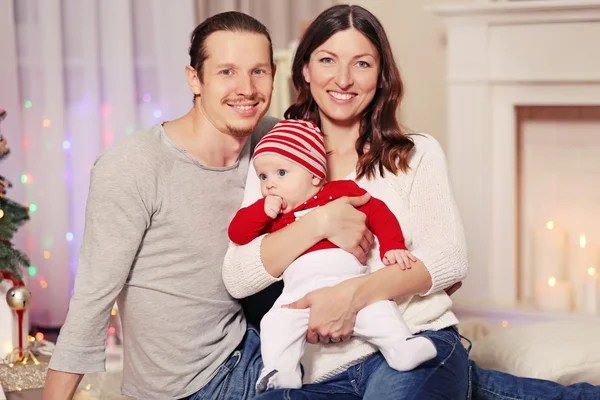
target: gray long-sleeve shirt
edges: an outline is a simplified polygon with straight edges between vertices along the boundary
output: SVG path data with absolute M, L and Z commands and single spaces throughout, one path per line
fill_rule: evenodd
M 229 295 L 223 283 L 221 270 L 228 243 L 227 228 L 242 200 L 252 145 L 278 121 L 267 117 L 261 121 L 253 137 L 245 146 L 236 165 L 223 168 L 205 167 L 172 142 L 160 124 L 145 132 L 136 133 L 100 156 L 93 168 L 86 212 L 86 223 L 73 295 L 65 324 L 62 329 L 49 367 L 55 370 L 76 373 L 104 371 L 106 333 L 113 303 L 117 299 L 124 330 L 124 394 L 139 399 L 177 399 L 190 395 L 203 387 L 244 337 L 246 325 L 239 303 Z

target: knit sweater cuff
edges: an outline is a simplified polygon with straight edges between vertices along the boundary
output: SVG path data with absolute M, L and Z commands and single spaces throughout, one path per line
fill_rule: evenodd
M 411 252 L 415 257 L 423 262 L 431 277 L 432 283 L 431 288 L 425 293 L 420 295 L 425 296 L 443 290 L 457 282 L 454 269 L 448 267 L 448 260 L 453 258 L 453 256 L 440 252 L 428 251 L 425 249 L 416 249 Z
M 262 235 L 246 245 L 242 246 L 231 244 L 226 256 L 223 271 L 223 278 L 227 289 L 234 298 L 242 298 L 247 297 L 256 293 L 276 282 L 281 281 L 281 277 L 274 277 L 268 273 L 264 267 L 260 254 L 262 241 L 266 235 Z

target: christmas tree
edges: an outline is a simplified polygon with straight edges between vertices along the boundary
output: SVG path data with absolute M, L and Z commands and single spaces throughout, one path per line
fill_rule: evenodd
M 21 267 L 29 267 L 30 262 L 27 256 L 19 250 L 13 247 L 11 240 L 18 229 L 23 223 L 29 219 L 28 209 L 22 205 L 11 200 L 5 197 L 6 189 L 12 186 L 9 181 L 0 175 L 0 280 L 2 280 L 3 273 L 7 273 L 18 281 L 21 277 L 20 271 Z M 5 110 L 0 109 L 0 162 L 10 153 L 6 142 L 2 135 L 1 122 L 5 119 L 7 114 Z

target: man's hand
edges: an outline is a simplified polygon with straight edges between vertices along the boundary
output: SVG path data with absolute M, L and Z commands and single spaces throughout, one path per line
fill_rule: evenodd
M 383 263 L 388 266 L 390 265 L 397 264 L 400 268 L 402 270 L 410 269 L 412 263 L 417 261 L 417 258 L 413 255 L 407 250 L 390 250 L 385 253 L 383 260 Z
M 368 229 L 366 223 L 366 215 L 362 212 L 354 209 L 367 203 L 370 199 L 370 195 L 367 192 L 365 195 L 356 197 L 342 197 L 331 202 L 315 211 L 320 213 L 319 219 L 321 236 L 334 244 L 340 248 L 353 254 L 362 264 L 366 263 L 368 253 L 374 241 L 373 235 Z
M 281 197 L 273 195 L 269 195 L 265 197 L 264 207 L 264 211 L 270 218 L 275 219 L 287 206 L 285 202 Z

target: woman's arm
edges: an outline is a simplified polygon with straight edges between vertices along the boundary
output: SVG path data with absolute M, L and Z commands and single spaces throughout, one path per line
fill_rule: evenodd
M 412 230 L 411 253 L 420 260 L 414 263 L 410 270 L 403 271 L 396 265 L 389 266 L 370 274 L 343 282 L 335 287 L 320 289 L 291 304 L 290 308 L 311 308 L 307 340 L 312 343 L 329 336 L 347 338 L 353 330 L 353 318 L 359 310 L 377 301 L 420 294 L 424 295 L 448 288 L 466 277 L 468 267 L 466 245 L 462 223 L 451 190 L 445 158 L 441 148 L 435 139 L 427 137 L 422 139 L 420 145 L 424 146 L 424 153 L 418 165 L 414 167 L 414 176 L 409 195 L 409 208 Z
M 223 271 L 223 279 L 228 290 L 233 297 L 243 298 L 256 293 L 279 280 L 286 268 L 298 257 L 315 244 L 324 239 L 328 239 L 339 247 L 354 254 L 361 262 L 365 263 L 367 254 L 373 243 L 373 236 L 366 227 L 365 214 L 355 209 L 368 201 L 370 197 L 365 195 L 358 197 L 345 197 L 336 200 L 307 214 L 299 220 L 276 232 L 258 237 L 246 245 L 240 246 L 230 243 L 224 262 Z M 260 183 L 252 164 L 250 163 L 242 208 L 261 198 Z
M 383 269 L 357 280 L 353 307 L 359 310 L 376 301 L 414 295 L 425 295 L 445 289 L 466 278 L 468 267 L 466 242 L 462 222 L 453 196 L 444 153 L 438 142 L 431 137 L 419 138 L 418 145 L 423 146 L 424 154 L 415 169 L 409 197 L 409 211 L 412 230 L 412 244 L 410 250 L 418 260 L 409 271 L 403 271 L 395 265 Z

